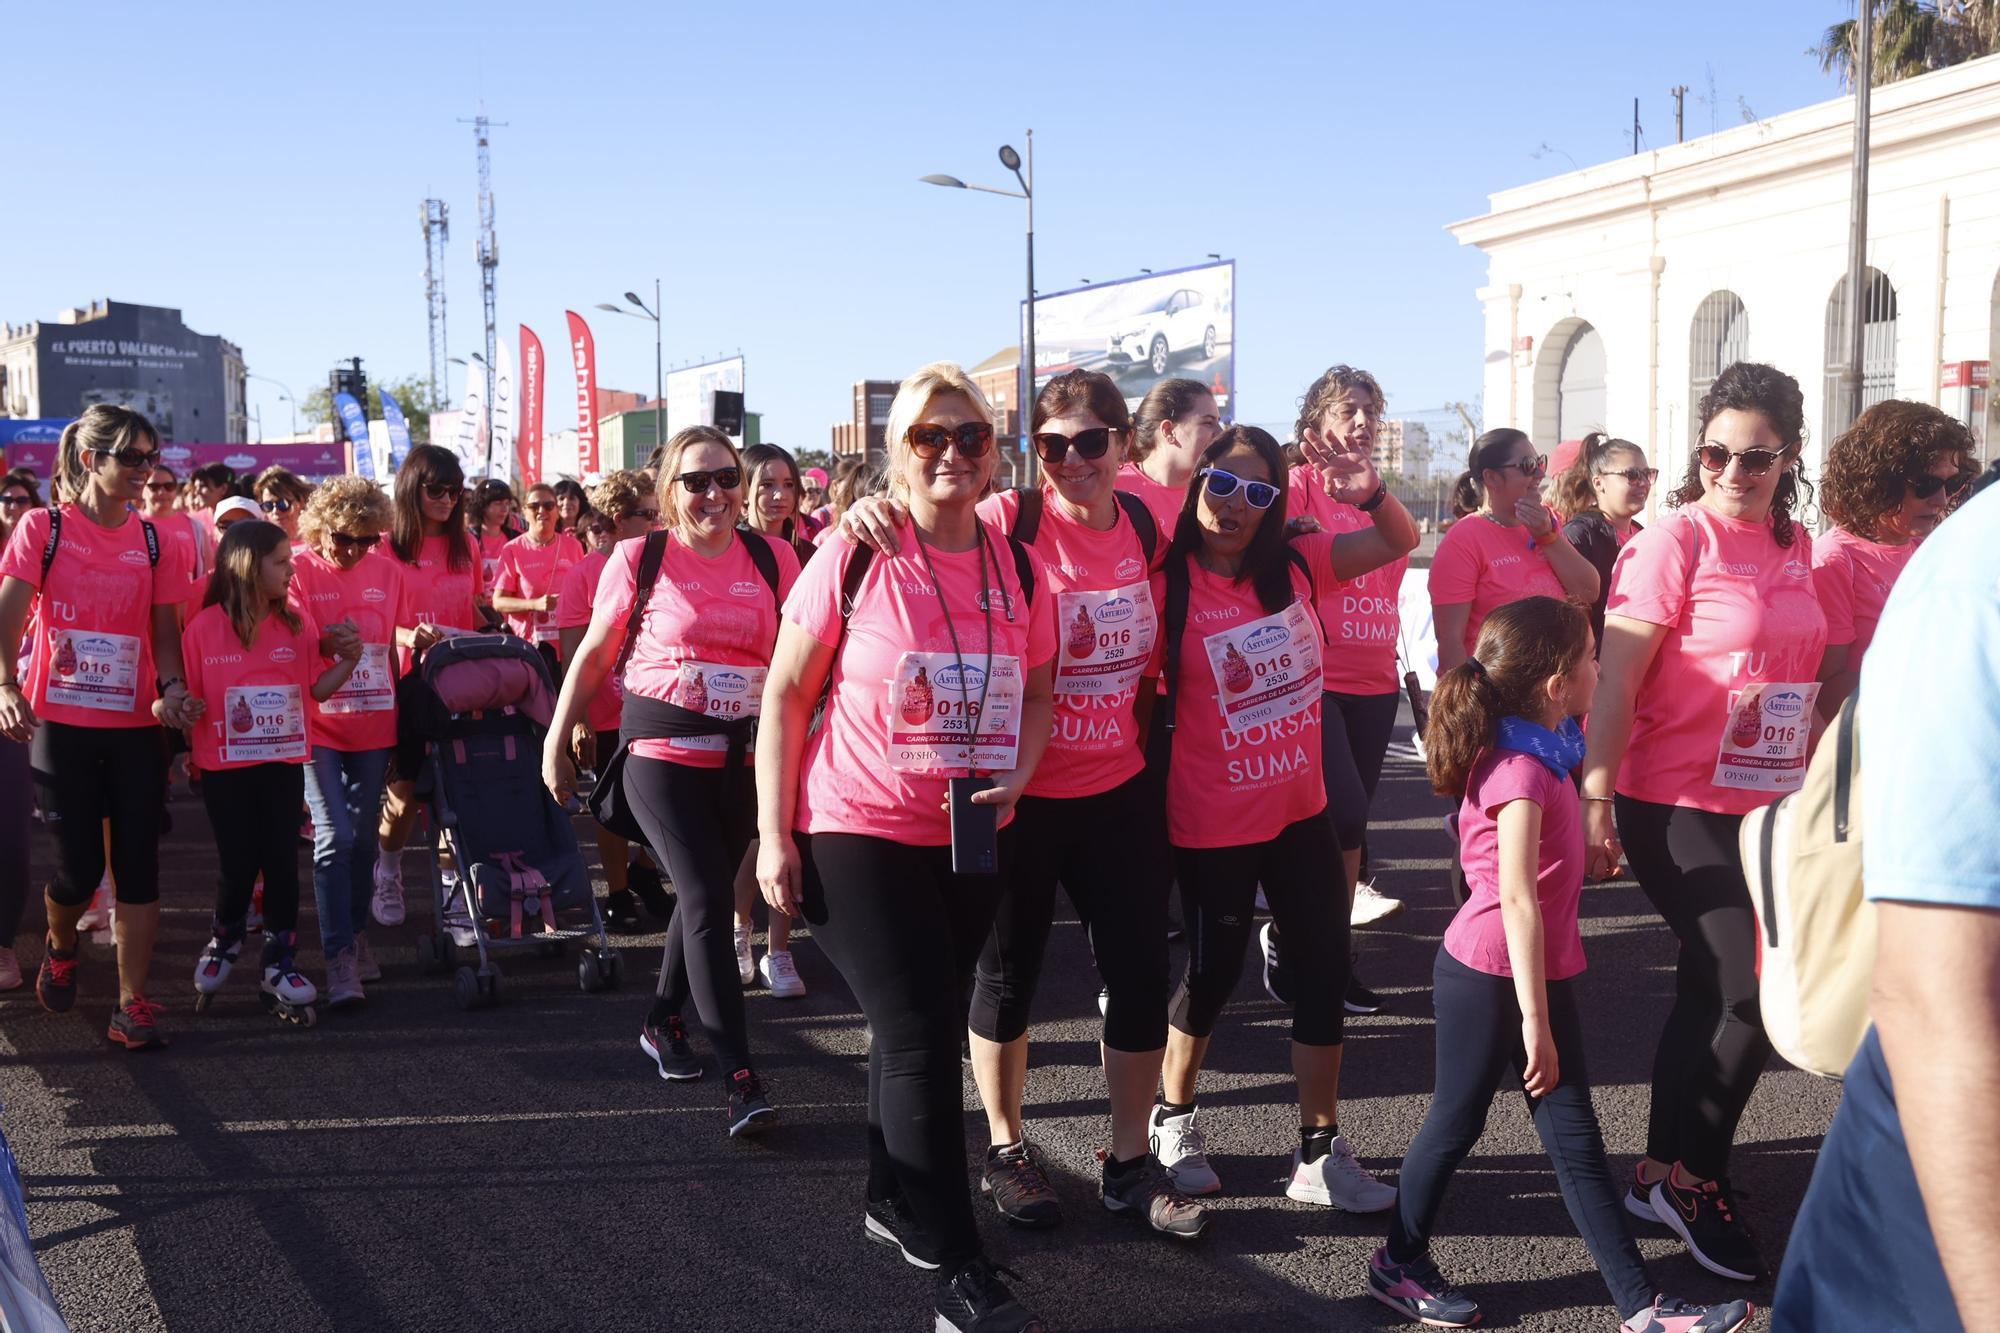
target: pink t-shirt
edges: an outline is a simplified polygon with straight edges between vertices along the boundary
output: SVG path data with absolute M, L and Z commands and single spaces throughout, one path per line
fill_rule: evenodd
M 1469 895 L 1446 929 L 1442 945 L 1453 958 L 1476 971 L 1507 977 L 1513 976 L 1499 894 L 1499 855 L 1497 819 L 1501 807 L 1516 800 L 1532 800 L 1542 811 L 1537 892 L 1542 914 L 1545 980 L 1561 980 L 1580 974 L 1587 966 L 1577 919 L 1585 869 L 1585 846 L 1578 793 L 1567 777 L 1559 777 L 1532 755 L 1494 748 L 1476 762 L 1459 813 L 1460 854 Z
M 489 599 L 499 573 L 501 554 L 510 540 L 505 531 L 493 531 L 478 534 L 468 533 L 478 560 L 480 569 L 480 596 L 482 601 Z
M 378 545 L 347 571 L 310 549 L 295 554 L 292 601 L 322 629 L 350 618 L 361 634 L 364 655 L 341 688 L 324 703 L 307 700 L 312 744 L 350 753 L 389 748 L 396 743 L 396 610 L 402 604 L 404 566 Z
M 479 578 L 477 556 L 466 567 L 455 569 L 449 565 L 449 546 L 446 536 L 436 535 L 424 538 L 415 564 L 402 564 L 402 598 L 396 624 L 410 628 L 426 623 L 470 632 L 479 626 L 476 598 Z M 408 673 L 412 656 L 408 649 L 398 649 L 398 673 Z M 386 558 L 396 558 L 391 550 Z
M 1197 848 L 1250 845 L 1270 840 L 1292 824 L 1320 813 L 1327 807 L 1321 757 L 1323 632 L 1313 611 L 1315 584 L 1331 579 L 1330 534 L 1313 534 L 1294 543 L 1312 571 L 1312 578 L 1288 565 L 1296 602 L 1275 616 L 1264 611 L 1253 582 L 1213 574 L 1189 558 L 1189 611 L 1182 635 L 1176 694 L 1176 724 L 1166 800 L 1170 839 L 1174 846 Z M 1154 596 L 1164 615 L 1166 589 L 1164 572 L 1154 575 Z M 1164 629 L 1159 656 L 1165 656 Z
M 185 626 L 182 643 L 190 696 L 206 702 L 206 714 L 191 730 L 194 763 L 205 772 L 269 762 L 304 764 L 309 756 L 308 712 L 312 685 L 325 670 L 319 651 L 320 631 L 310 615 L 301 614 L 297 632 L 273 614 L 261 620 L 254 644 L 246 650 L 224 608 L 218 605 L 203 608 Z
M 23 684 L 31 707 L 41 720 L 86 727 L 135 727 L 156 725 L 150 709 L 157 698 L 157 673 L 153 649 L 152 608 L 180 604 L 200 594 L 190 577 L 187 548 L 160 537 L 158 567 L 151 564 L 142 522 L 135 514 L 113 529 L 100 526 L 73 505 L 63 505 L 61 545 L 43 588 L 42 558 L 49 531 L 51 510 L 31 509 L 16 526 L 0 560 L 0 577 L 17 577 L 41 593 L 29 630 L 29 672 Z
M 586 552 L 581 560 L 564 572 L 555 617 L 558 630 L 587 627 L 592 617 L 598 584 L 608 556 L 594 549 Z M 593 731 L 605 734 L 616 732 L 620 727 L 623 695 L 622 680 L 610 675 L 588 702 L 586 720 Z
M 1185 501 L 1186 489 L 1167 486 L 1153 479 L 1134 462 L 1127 462 L 1120 467 L 1115 480 L 1116 488 L 1138 496 L 1154 514 L 1160 530 L 1162 549 L 1170 541 Z
M 1043 513 L 1033 546 L 1046 567 L 1058 644 L 1053 696 L 1053 728 L 1049 746 L 1025 792 L 1039 797 L 1072 798 L 1104 793 L 1137 775 L 1145 767 L 1134 712 L 1135 698 L 1151 665 L 1158 634 L 1158 608 L 1153 598 L 1146 553 L 1128 516 L 1118 508 L 1113 528 L 1097 532 L 1069 518 L 1052 495 L 1045 493 Z M 989 497 L 978 506 L 979 517 L 1003 531 L 1013 532 L 1019 512 L 1019 493 L 1009 489 Z
M 796 557 L 784 542 L 770 543 L 780 575 L 776 597 L 738 537 L 719 558 L 704 557 L 670 531 L 660 572 L 647 604 L 623 680 L 632 693 L 728 721 L 757 715 L 778 630 L 779 606 L 799 577 Z M 638 538 L 620 543 L 604 565 L 594 602 L 593 619 L 621 639 L 636 596 L 638 568 L 645 542 Z M 635 741 L 633 754 L 698 767 L 721 768 L 727 747 L 725 737 L 716 735 Z
M 560 593 L 564 573 L 584 558 L 583 546 L 572 536 L 558 532 L 550 543 L 539 547 L 526 535 L 511 540 L 502 548 L 491 593 L 532 599 L 553 591 Z M 516 635 L 532 642 L 557 642 L 559 625 L 549 612 L 507 614 L 506 622 Z
M 875 836 L 911 845 L 948 846 L 947 778 L 967 771 L 956 746 L 925 746 L 933 718 L 962 726 L 967 704 L 978 705 L 981 691 L 972 678 L 992 663 L 978 740 L 982 754 L 994 758 L 1020 739 L 1021 697 L 1027 674 L 1055 657 L 1056 639 L 1048 575 L 1038 554 L 1028 552 L 1037 592 L 1026 606 L 1006 536 L 982 523 L 986 580 L 982 588 L 980 549 L 929 553 L 939 579 L 935 585 L 913 540 L 894 556 L 875 554 L 860 585 L 844 642 L 840 616 L 841 583 L 856 548 L 844 541 L 833 542 L 809 563 L 785 604 L 784 616 L 824 645 L 837 645 L 824 724 L 807 744 L 794 826 L 808 833 L 837 832 Z M 954 681 L 959 654 L 969 671 L 963 682 Z M 1005 696 L 1015 691 L 1010 729 Z
M 1857 673 L 1893 585 L 1920 546 L 1916 540 L 1895 546 L 1869 541 L 1836 526 L 1813 541 L 1811 559 L 1815 588 L 1827 622 L 1827 645 L 1851 645 L 1846 668 Z
M 1538 594 L 1566 601 L 1568 592 L 1525 526 L 1507 527 L 1476 513 L 1451 524 L 1433 557 L 1428 583 L 1433 606 L 1470 604 L 1463 642 L 1467 655 L 1474 653 L 1480 627 L 1493 608 Z
M 1748 813 L 1792 787 L 1717 785 L 1726 749 L 1732 771 L 1749 772 L 1732 758 L 1739 747 L 1757 744 L 1757 717 L 1739 718 L 1745 687 L 1763 683 L 1748 701 L 1798 724 L 1779 743 L 1797 750 L 1796 772 L 1802 776 L 1804 745 L 1827 628 L 1811 577 L 1812 539 L 1798 526 L 1791 548 L 1779 547 L 1768 525 L 1721 517 L 1701 504 L 1691 504 L 1630 539 L 1614 564 L 1606 613 L 1668 628 L 1638 691 L 1631 736 L 1616 789 L 1636 799 L 1732 814 Z M 1736 737 L 1739 719 L 1753 725 L 1749 733 Z
M 1396 663 L 1401 622 L 1398 597 L 1408 560 L 1405 556 L 1347 582 L 1330 578 L 1320 582 L 1319 614 L 1330 642 L 1323 669 L 1327 691 L 1356 695 L 1395 694 L 1401 686 Z M 1372 517 L 1327 495 L 1316 470 L 1303 464 L 1289 472 L 1288 517 L 1311 517 L 1323 531 L 1336 534 L 1373 528 Z
M 208 570 L 204 543 L 213 541 L 213 532 L 202 531 L 198 534 L 197 529 L 201 526 L 196 516 L 177 511 L 152 520 L 164 544 L 171 543 L 180 548 L 191 579 L 205 594 Z

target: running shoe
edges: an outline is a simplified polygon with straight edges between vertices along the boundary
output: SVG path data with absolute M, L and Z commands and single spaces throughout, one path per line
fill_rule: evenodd
M 351 946 L 335 954 L 326 961 L 327 986 L 325 1003 L 330 1010 L 347 1007 L 364 1002 L 366 997 L 358 975 L 355 949 Z
M 56 950 L 52 942 L 45 942 L 45 954 L 36 979 L 36 992 L 41 1005 L 50 1012 L 61 1013 L 69 1011 L 73 1005 L 77 987 L 76 976 L 80 946 L 65 954 Z
M 935 1304 L 935 1333 L 1044 1333 L 1047 1325 L 1020 1305 L 1002 1281 L 1000 1274 L 1019 1279 L 1019 1275 L 980 1256 L 967 1262 L 938 1283 Z
M 733 930 L 733 944 L 740 984 L 747 987 L 755 981 L 757 974 L 752 951 L 752 932 L 749 927 L 737 926 Z
M 615 932 L 626 934 L 638 934 L 644 929 L 639 915 L 640 901 L 636 894 L 628 889 L 609 893 L 603 902 L 603 914 L 607 928 Z
M 777 998 L 799 998 L 806 994 L 806 987 L 797 972 L 790 951 L 774 951 L 768 952 L 758 964 L 759 974 L 772 995 Z
M 913 1214 L 901 1195 L 886 1200 L 869 1200 L 866 1204 L 864 1218 L 864 1236 L 873 1242 L 897 1249 L 908 1264 L 920 1269 L 933 1272 L 941 1266 L 918 1234 L 919 1229 Z
M 366 934 L 358 931 L 354 936 L 355 957 L 358 980 L 365 983 L 382 980 L 383 975 L 382 968 L 374 956 Z
M 1182 1239 L 1195 1239 L 1205 1230 L 1205 1209 L 1178 1189 L 1156 1157 L 1149 1153 L 1122 1171 L 1115 1171 L 1110 1153 L 1100 1152 L 1103 1165 L 1101 1196 L 1103 1206 L 1110 1212 L 1138 1218 L 1157 1232 Z
M 1162 1106 L 1156 1103 L 1149 1115 L 1149 1148 L 1170 1174 L 1176 1187 L 1187 1195 L 1207 1195 L 1219 1192 L 1222 1184 L 1205 1156 L 1205 1137 L 1197 1122 L 1198 1107 L 1179 1115 L 1166 1115 Z
M 1383 1212 L 1395 1204 L 1397 1191 L 1373 1178 L 1359 1163 L 1344 1136 L 1336 1135 L 1327 1155 L 1311 1163 L 1303 1163 L 1301 1150 L 1295 1148 L 1286 1195 L 1293 1200 L 1329 1206 L 1355 1213 Z
M 1404 902 L 1381 893 L 1372 880 L 1361 880 L 1355 887 L 1350 914 L 1350 925 L 1356 928 L 1372 925 L 1394 915 L 1403 909 Z
M 1710 1180 L 1698 1186 L 1679 1186 L 1672 1173 L 1651 1188 L 1650 1197 L 1656 1216 L 1686 1242 L 1693 1257 L 1703 1267 L 1720 1276 L 1743 1282 L 1759 1281 L 1765 1274 L 1764 1262 L 1744 1224 L 1734 1216 L 1727 1180 Z
M 1280 942 L 1274 923 L 1266 922 L 1260 929 L 1258 937 L 1263 961 L 1263 980 L 1265 990 L 1273 1001 L 1287 1006 L 1292 1003 L 1291 981 L 1280 956 Z
M 371 912 L 375 921 L 382 925 L 392 927 L 402 924 L 405 919 L 405 900 L 400 853 L 394 853 L 383 850 L 373 868 L 374 891 L 371 904 Z
M 1635 1164 L 1632 1181 L 1623 1198 L 1625 1210 L 1634 1218 L 1655 1226 L 1664 1225 L 1651 1203 L 1651 1193 L 1652 1185 L 1641 1178 Z
M 1463 1328 L 1477 1324 L 1482 1315 L 1476 1302 L 1448 1282 L 1426 1256 L 1398 1264 L 1390 1261 L 1385 1246 L 1377 1249 L 1369 1261 L 1368 1276 L 1369 1295 L 1409 1318 L 1432 1327 Z
M 642 1028 L 640 1047 L 655 1063 L 662 1079 L 669 1081 L 695 1081 L 702 1077 L 703 1067 L 690 1042 L 683 1021 L 677 1015 L 657 1024 L 649 1020 Z
M 112 1015 L 106 1037 L 111 1041 L 122 1045 L 129 1051 L 138 1051 L 168 1044 L 157 1023 L 162 1007 L 136 995 Z
M 1641 1312 L 1621 1325 L 1622 1333 L 1734 1333 L 1746 1327 L 1756 1308 L 1745 1300 L 1707 1306 L 1661 1296 L 1652 1308 Z
M 628 888 L 637 895 L 648 914 L 660 921 L 668 920 L 674 909 L 673 898 L 667 891 L 659 870 L 644 858 L 635 858 L 627 867 Z
M 1347 1013 L 1357 1015 L 1370 1015 L 1378 1013 L 1383 1006 L 1383 1000 L 1376 992 L 1361 983 L 1351 973 L 1342 1003 Z
M 775 1116 L 775 1111 L 768 1101 L 761 1081 L 751 1069 L 743 1068 L 733 1073 L 727 1101 L 729 1125 L 728 1132 L 731 1137 L 746 1136 L 754 1137 L 770 1126 Z
M 16 952 L 12 947 L 0 947 L 0 993 L 19 989 L 23 986 L 24 980 Z
M 1098 994 L 1097 1003 L 1101 1017 L 1108 1017 L 1109 993 L 1108 986 L 1102 986 Z
M 990 1199 L 1002 1217 L 1012 1224 L 1026 1228 L 1041 1229 L 1056 1226 L 1063 1218 L 1060 1201 L 1037 1157 L 1025 1142 L 1015 1145 L 989 1148 L 981 1177 L 980 1192 Z
M 107 869 L 94 891 L 88 907 L 78 921 L 76 928 L 80 931 L 96 931 L 108 929 L 112 921 L 113 905 L 115 901 L 114 887 Z

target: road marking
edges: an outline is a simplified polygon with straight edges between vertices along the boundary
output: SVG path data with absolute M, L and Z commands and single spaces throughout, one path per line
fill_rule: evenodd
M 293 1120 L 218 1121 L 207 1127 L 225 1134 L 251 1134 L 326 1131 L 341 1132 L 405 1128 L 455 1128 L 479 1125 L 543 1123 L 554 1121 L 599 1120 L 681 1114 L 713 1115 L 717 1108 L 705 1105 L 685 1107 L 622 1108 L 471 1115 L 402 1116 Z M 169 1124 L 145 1125 L 101 1125 L 78 1129 L 62 1137 L 61 1146 L 80 1146 L 109 1139 L 153 1139 L 178 1137 L 180 1130 Z M 782 1104 L 782 1111 L 866 1109 L 866 1101 Z

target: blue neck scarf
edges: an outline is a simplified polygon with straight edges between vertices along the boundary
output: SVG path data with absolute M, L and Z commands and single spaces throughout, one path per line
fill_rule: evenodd
M 1531 755 L 1541 762 L 1560 778 L 1566 778 L 1584 760 L 1586 749 L 1585 739 L 1577 720 L 1568 717 L 1553 731 L 1539 724 L 1517 716 L 1505 716 L 1498 723 L 1498 747 Z

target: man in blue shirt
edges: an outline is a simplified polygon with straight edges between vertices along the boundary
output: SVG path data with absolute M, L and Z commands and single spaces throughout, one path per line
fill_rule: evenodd
M 1837 1328 L 1937 1332 L 1987 1326 L 2000 1311 L 2000 486 L 1973 498 L 1924 544 L 1895 586 L 1863 666 L 1860 700 L 1865 895 L 1877 904 L 1878 948 L 1871 1004 L 1874 1025 L 1847 1073 L 1844 1096 L 1794 1229 L 1773 1304 L 1773 1333 L 1826 1333 Z

